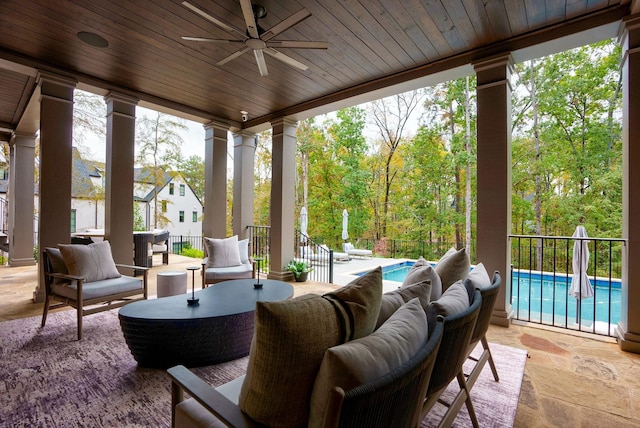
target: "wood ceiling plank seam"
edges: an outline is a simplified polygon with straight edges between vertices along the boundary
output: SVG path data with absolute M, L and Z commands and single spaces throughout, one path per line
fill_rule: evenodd
M 424 55 L 411 38 L 407 35 L 401 22 L 406 23 L 407 19 L 400 14 L 403 9 L 396 6 L 390 8 L 385 6 L 381 0 L 366 0 L 366 5 L 360 0 L 361 5 L 372 10 L 372 15 L 386 32 L 395 42 L 399 48 L 405 53 L 404 57 L 408 59 L 401 58 L 402 62 L 409 66 L 413 66 L 424 63 Z M 410 64 L 407 59 L 411 60 Z
M 337 47 L 340 51 L 340 55 L 335 57 L 340 61 L 343 59 L 351 61 L 354 68 L 364 70 L 364 75 L 358 79 L 365 79 L 372 74 L 379 73 L 381 69 L 375 64 L 370 59 L 376 56 L 362 41 L 351 32 L 349 28 L 341 26 L 341 22 L 331 10 L 325 8 L 324 4 L 320 0 L 317 4 L 317 14 L 324 23 L 332 22 L 335 25 L 325 25 L 328 30 L 335 34 L 336 40 L 349 40 L 351 43 L 345 43 Z M 334 38 L 330 36 L 329 39 Z
M 511 33 L 514 34 L 520 34 L 529 31 L 530 28 L 528 23 L 526 9 L 524 2 L 521 0 L 516 0 L 508 2 L 505 6 L 505 9 Z M 498 1 L 496 0 L 490 0 L 493 1 Z
M 527 18 L 527 22 L 528 30 L 530 31 L 536 28 L 539 28 L 545 25 L 546 21 L 546 12 L 544 9 L 544 2 L 537 0 L 524 0 L 526 14 Z
M 432 60 L 438 57 L 438 53 L 430 42 L 418 26 L 413 18 L 411 13 L 401 4 L 397 4 L 397 2 L 392 2 L 392 6 L 386 8 L 387 12 L 397 24 L 400 32 L 406 35 L 406 39 L 412 44 L 411 50 L 416 52 L 411 54 L 417 64 Z M 386 3 L 388 0 L 380 0 Z
M 399 65 L 382 44 L 376 41 L 371 41 L 367 43 L 364 39 L 372 34 L 356 16 L 348 9 L 344 5 L 331 1 L 321 1 L 320 2 L 338 21 L 344 25 L 350 37 L 345 34 L 341 37 L 345 40 L 351 39 L 354 47 L 354 52 L 358 52 L 364 61 L 366 61 L 373 65 L 378 73 L 387 73 L 390 69 L 394 69 Z M 388 62 L 392 59 L 392 65 Z M 372 17 L 369 16 L 369 22 Z
M 545 0 L 545 6 L 547 18 L 547 24 L 551 24 L 559 22 L 563 20 L 566 16 L 566 0 Z
M 478 46 L 485 45 L 498 39 L 494 32 L 492 27 L 484 4 L 473 0 L 462 0 L 462 5 L 474 31 Z
M 363 41 L 368 40 L 374 41 L 373 45 L 368 43 L 378 56 L 384 60 L 388 65 L 387 73 L 399 69 L 414 66 L 417 64 L 408 57 L 396 39 L 392 36 L 387 27 L 384 26 L 372 12 L 370 5 L 374 3 L 369 3 L 365 6 L 358 1 L 354 1 L 348 10 L 360 25 L 358 28 L 359 34 Z M 365 33 L 360 33 L 361 29 Z
M 438 29 L 443 36 L 449 48 L 450 52 L 460 52 L 464 47 L 464 42 L 453 22 L 447 12 L 441 0 L 425 0 L 425 8 Z
M 567 0 L 566 5 L 566 14 L 567 18 L 575 17 L 587 12 L 587 0 Z
M 449 44 L 431 15 L 425 8 L 420 0 L 405 0 L 402 5 L 410 12 L 416 23 L 424 32 L 426 37 L 432 44 L 438 53 L 438 58 L 446 57 L 452 54 L 453 52 Z
M 449 18 L 453 25 L 464 42 L 465 45 L 479 46 L 480 44 L 476 30 L 475 30 L 473 21 L 471 21 L 470 17 L 462 1 L 463 0 L 447 0 L 442 3 Z
M 511 37 L 513 34 L 512 30 L 509 24 L 507 12 L 505 8 L 504 2 L 493 1 L 486 4 L 487 13 L 490 22 L 498 40 Z

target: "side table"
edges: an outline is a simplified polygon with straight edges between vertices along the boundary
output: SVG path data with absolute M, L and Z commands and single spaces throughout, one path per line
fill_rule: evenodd
M 171 296 L 182 294 L 186 294 L 187 290 L 187 271 L 166 271 L 164 272 L 158 272 L 157 277 L 157 298 Z

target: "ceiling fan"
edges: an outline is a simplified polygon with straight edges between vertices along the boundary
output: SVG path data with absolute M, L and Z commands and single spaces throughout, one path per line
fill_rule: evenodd
M 223 65 L 248 51 L 253 51 L 261 76 L 268 76 L 268 70 L 263 53 L 265 53 L 287 64 L 303 71 L 309 69 L 306 65 L 282 53 L 274 48 L 317 49 L 328 49 L 328 43 L 323 41 L 272 40 L 273 38 L 307 18 L 311 16 L 310 12 L 304 8 L 278 23 L 266 31 L 257 24 L 258 19 L 265 17 L 267 12 L 263 6 L 251 3 L 251 0 L 239 0 L 246 25 L 246 33 L 228 25 L 204 11 L 186 1 L 182 1 L 182 5 L 221 28 L 237 37 L 237 39 L 222 39 L 182 36 L 184 40 L 200 42 L 229 43 L 243 45 L 240 49 L 219 61 L 216 65 Z

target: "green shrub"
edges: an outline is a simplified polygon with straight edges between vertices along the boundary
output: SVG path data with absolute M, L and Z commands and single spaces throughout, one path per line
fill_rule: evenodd
M 193 248 L 185 246 L 180 254 L 187 257 L 198 258 L 202 259 L 204 256 L 204 251 Z

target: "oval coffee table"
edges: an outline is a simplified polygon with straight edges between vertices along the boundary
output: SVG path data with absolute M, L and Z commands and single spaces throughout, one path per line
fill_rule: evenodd
M 143 367 L 166 368 L 179 364 L 189 367 L 197 367 L 220 363 L 248 355 L 254 330 L 254 314 L 257 301 L 278 301 L 290 298 L 293 294 L 293 286 L 285 282 L 273 280 L 259 280 L 263 286 L 260 290 L 254 288 L 255 279 L 227 280 L 194 293 L 199 300 L 199 306 L 187 306 L 187 297 L 191 297 L 191 293 L 135 302 L 123 306 L 119 311 L 119 318 L 124 337 L 130 350 L 138 364 Z

